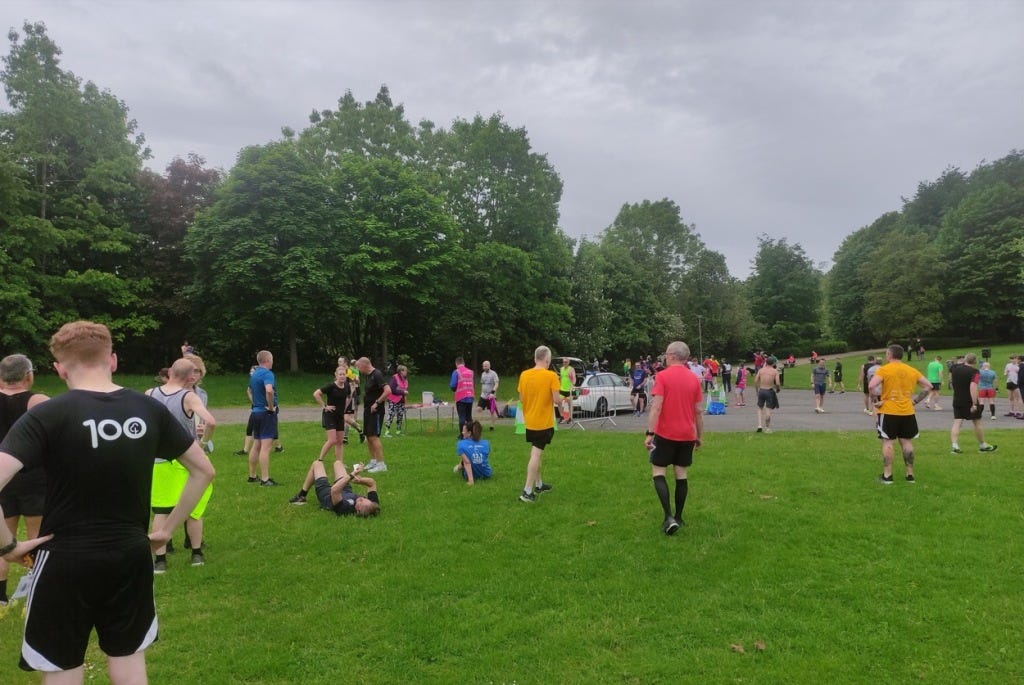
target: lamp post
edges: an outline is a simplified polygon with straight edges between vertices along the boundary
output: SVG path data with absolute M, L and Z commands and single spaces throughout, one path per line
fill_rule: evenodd
M 697 315 L 698 323 L 698 348 L 699 360 L 702 362 L 704 358 L 702 346 L 702 322 L 703 316 L 701 315 Z

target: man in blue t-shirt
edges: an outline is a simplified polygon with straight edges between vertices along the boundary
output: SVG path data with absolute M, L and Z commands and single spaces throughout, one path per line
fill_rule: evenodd
M 645 385 L 648 374 L 642 367 L 641 362 L 636 362 L 630 376 L 632 382 L 631 401 L 635 417 L 643 414 L 646 408 L 647 400 Z
M 277 409 L 278 404 L 275 378 L 271 369 L 273 365 L 273 354 L 266 350 L 262 350 L 256 354 L 257 367 L 250 377 L 249 388 L 252 401 L 251 418 L 253 429 L 253 445 L 249 454 L 249 472 L 248 482 L 253 483 L 259 482 L 263 486 L 274 486 L 279 485 L 269 476 L 269 456 L 273 443 L 277 436 Z

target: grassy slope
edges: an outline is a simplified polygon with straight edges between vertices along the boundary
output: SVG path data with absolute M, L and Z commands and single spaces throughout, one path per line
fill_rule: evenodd
M 266 490 L 244 483 L 244 464 L 222 447 L 214 457 L 220 474 L 208 516 L 208 565 L 193 570 L 181 553 L 172 556 L 170 573 L 156 579 L 162 639 L 148 654 L 152 682 L 336 683 L 338 673 L 367 682 L 627 682 L 761 683 L 1014 682 L 1024 677 L 1024 656 L 1018 646 L 1022 595 L 1020 431 L 993 431 L 1003 448 L 993 456 L 949 457 L 942 433 L 926 434 L 918 441 L 918 485 L 879 486 L 877 440 L 869 433 L 711 434 L 693 470 L 687 526 L 673 539 L 659 534 L 660 513 L 638 435 L 561 431 L 548 453 L 545 474 L 556 489 L 531 507 L 515 500 L 524 473 L 526 446 L 506 429 L 493 433 L 495 478 L 469 489 L 452 474 L 454 434 L 418 432 L 385 443 L 391 471 L 380 477 L 384 514 L 376 520 L 339 519 L 314 507 L 287 505 L 323 435 L 315 426 L 287 425 L 283 431 L 287 451 L 274 457 L 273 475 L 287 487 Z M 21 625 L 10 615 L 0 622 L 0 653 L 7 683 L 29 683 L 36 679 L 13 671 Z M 91 682 L 106 682 L 101 654 L 90 648 Z M 218 444 L 230 445 L 241 438 L 241 426 L 231 426 Z M 365 460 L 365 448 L 352 445 L 347 461 Z

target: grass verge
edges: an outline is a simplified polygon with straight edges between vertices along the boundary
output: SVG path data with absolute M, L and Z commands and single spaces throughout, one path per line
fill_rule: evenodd
M 506 427 L 492 434 L 494 478 L 469 488 L 453 474 L 455 433 L 412 431 L 384 443 L 390 471 L 379 476 L 383 515 L 367 521 L 287 504 L 322 441 L 322 431 L 311 425 L 283 424 L 284 452 L 273 457 L 271 474 L 285 486 L 264 489 L 246 483 L 244 462 L 227 448 L 241 441 L 241 426 L 225 427 L 215 459 L 219 475 L 207 519 L 207 566 L 191 569 L 184 554 L 171 555 L 169 573 L 155 579 L 162 638 L 147 654 L 152 682 L 328 683 L 344 677 L 368 682 L 623 683 L 1018 682 L 1024 675 L 1019 628 L 1024 606 L 1022 590 L 1020 431 L 990 431 L 1002 448 L 993 455 L 949 456 L 944 432 L 927 433 L 918 440 L 918 484 L 879 485 L 878 441 L 869 433 L 710 434 L 693 467 L 685 527 L 674 537 L 664 537 L 640 435 L 560 430 L 547 453 L 544 475 L 555 487 L 532 506 L 515 500 L 524 476 L 527 446 Z M 0 655 L 8 684 L 36 682 L 15 669 L 21 626 L 16 612 L 0 621 Z M 105 666 L 93 640 L 89 656 L 89 682 L 106 683 Z M 366 447 L 352 444 L 347 453 L 348 464 L 366 460 Z

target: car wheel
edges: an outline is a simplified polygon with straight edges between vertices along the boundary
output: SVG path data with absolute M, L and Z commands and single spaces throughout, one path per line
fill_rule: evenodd
M 608 415 L 608 403 L 606 398 L 603 397 L 598 399 L 596 406 L 595 411 L 596 416 L 603 417 Z

